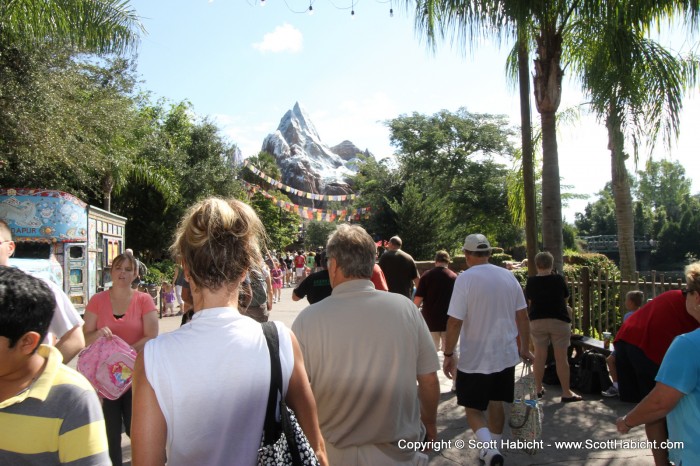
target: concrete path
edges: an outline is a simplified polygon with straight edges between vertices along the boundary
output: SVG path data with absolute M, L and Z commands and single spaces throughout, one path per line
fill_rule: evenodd
M 617 417 L 626 413 L 632 406 L 615 398 L 611 399 L 593 395 L 584 395 L 584 402 L 563 404 L 559 402 L 561 392 L 559 387 L 547 386 L 543 402 L 544 419 L 543 426 L 543 449 L 533 456 L 512 448 L 502 449 L 506 465 L 530 466 L 539 465 L 642 466 L 654 465 L 650 450 L 643 445 L 639 448 L 629 448 L 646 440 L 643 428 L 637 427 L 628 435 L 620 436 L 616 431 L 614 423 Z M 443 447 L 440 451 L 430 453 L 430 466 L 482 465 L 478 458 L 478 449 L 469 447 L 475 440 L 468 428 L 463 408 L 456 405 L 456 398 L 451 392 L 451 382 L 440 371 L 441 394 L 438 412 L 438 434 Z M 308 305 L 306 300 L 294 302 L 291 298 L 292 288 L 283 288 L 281 302 L 273 305 L 271 319 L 281 321 L 290 327 L 298 313 Z M 180 316 L 160 319 L 160 334 L 179 329 Z M 129 439 L 123 434 L 124 464 L 130 465 L 131 455 Z M 505 438 L 509 438 L 510 432 L 506 426 Z M 558 442 L 573 442 L 567 446 Z

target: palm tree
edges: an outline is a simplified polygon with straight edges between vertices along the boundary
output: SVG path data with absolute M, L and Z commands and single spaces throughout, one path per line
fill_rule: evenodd
M 662 15 L 677 12 L 684 13 L 693 23 L 697 22 L 700 4 L 675 0 L 633 3 L 624 0 L 617 2 L 594 0 L 416 0 L 416 28 L 423 31 L 433 46 L 437 37 L 443 38 L 448 31 L 463 44 L 471 44 L 475 36 L 492 34 L 499 38 L 508 35 L 533 40 L 535 53 L 533 82 L 536 107 L 541 116 L 542 140 L 542 229 L 543 247 L 554 255 L 555 268 L 561 272 L 563 268 L 562 208 L 556 130 L 556 117 L 561 99 L 562 67 L 565 36 L 574 34 L 583 40 L 595 40 L 595 30 L 590 29 L 592 25 L 604 25 L 611 21 L 618 21 L 620 12 L 629 11 L 632 19 L 628 24 L 646 24 Z M 521 92 L 521 110 L 527 104 Z
M 623 278 L 631 278 L 636 269 L 634 238 L 634 213 L 628 173 L 624 163 L 629 157 L 625 150 L 625 133 L 632 138 L 634 159 L 636 164 L 640 144 L 646 142 L 652 150 L 657 137 L 661 132 L 667 147 L 679 133 L 679 118 L 685 88 L 694 85 L 697 63 L 693 60 L 685 61 L 675 56 L 655 42 L 645 37 L 645 25 L 649 19 L 635 18 L 626 8 L 616 11 L 616 21 L 592 23 L 588 29 L 593 32 L 585 37 L 572 36 L 571 56 L 574 69 L 581 78 L 584 91 L 590 96 L 590 105 L 600 120 L 604 120 L 608 133 L 608 146 L 611 156 L 611 170 L 612 188 L 615 205 L 620 265 Z
M 144 30 L 134 11 L 126 0 L 73 0 L 69 1 L 53 0 L 7 0 L 0 3 L 0 43 L 5 47 L 10 46 L 18 48 L 32 47 L 49 43 L 56 45 L 70 46 L 82 52 L 102 53 L 121 53 L 137 46 L 139 35 Z
M 527 56 L 526 44 L 533 43 L 536 57 L 533 81 L 536 107 L 541 116 L 543 160 L 542 179 L 542 235 L 544 248 L 552 253 L 555 259 L 555 268 L 561 272 L 563 268 L 563 250 L 562 215 L 556 131 L 556 115 L 561 97 L 563 34 L 567 31 L 580 3 L 575 0 L 554 0 L 548 1 L 523 0 L 416 0 L 416 27 L 424 32 L 432 46 L 437 37 L 444 37 L 449 30 L 463 44 L 471 44 L 475 38 L 481 35 L 492 34 L 499 38 L 509 36 L 518 38 L 520 62 L 524 63 Z M 521 90 L 521 115 L 529 106 L 529 97 Z M 528 138 L 529 126 L 525 121 L 522 127 L 524 140 Z M 527 172 L 528 177 L 525 181 L 529 191 L 534 182 Z M 532 202 L 534 187 L 527 193 L 527 202 Z M 533 242 L 532 235 L 528 235 L 528 242 Z M 528 212 L 531 216 L 535 209 L 529 208 Z M 521 70 L 520 75 L 524 77 L 525 73 Z M 523 154 L 528 159 L 530 154 Z

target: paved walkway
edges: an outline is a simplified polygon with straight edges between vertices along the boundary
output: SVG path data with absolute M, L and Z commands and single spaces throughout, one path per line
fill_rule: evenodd
M 645 437 L 643 428 L 635 428 L 629 435 L 621 436 L 615 430 L 614 419 L 630 410 L 632 405 L 620 402 L 617 398 L 610 399 L 592 395 L 584 395 L 584 402 L 563 404 L 559 402 L 560 387 L 547 386 L 547 391 L 543 399 L 544 420 L 543 425 L 543 436 L 544 448 L 533 457 L 515 449 L 504 449 L 505 465 L 541 465 L 642 466 L 654 465 L 650 450 L 646 448 L 628 448 L 632 442 L 643 442 Z M 430 454 L 430 465 L 440 466 L 467 465 L 480 465 L 478 450 L 468 447 L 474 438 L 468 428 L 463 408 L 457 406 L 455 397 L 451 392 L 451 382 L 440 371 L 441 394 L 438 412 L 438 434 L 445 448 Z M 307 300 L 294 302 L 291 298 L 291 288 L 283 288 L 281 302 L 273 305 L 271 319 L 284 322 L 290 328 L 297 314 L 307 306 Z M 161 318 L 160 333 L 172 331 L 179 327 L 180 317 Z M 124 465 L 130 465 L 131 455 L 129 439 L 123 434 Z M 580 442 L 580 446 L 561 446 L 557 442 Z M 506 426 L 505 438 L 510 436 Z M 627 443 L 615 445 L 615 441 Z

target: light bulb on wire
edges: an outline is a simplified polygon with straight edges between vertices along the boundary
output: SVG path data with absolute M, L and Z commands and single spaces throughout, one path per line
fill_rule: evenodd
M 389 14 L 390 12 L 390 17 L 394 18 L 393 17 L 394 15 L 393 8 L 390 8 Z
M 266 0 L 260 0 L 260 6 L 263 7 L 266 5 Z
M 308 13 L 309 15 L 313 15 L 314 13 L 312 5 L 310 4 L 308 9 Z

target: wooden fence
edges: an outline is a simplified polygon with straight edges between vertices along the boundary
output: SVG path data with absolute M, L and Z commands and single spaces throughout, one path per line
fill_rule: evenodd
M 666 291 L 685 288 L 684 282 L 680 279 L 667 279 L 665 274 L 652 271 L 648 280 L 637 273 L 632 280 L 622 280 L 602 271 L 592 274 L 588 267 L 583 267 L 576 273 L 566 273 L 566 279 L 571 289 L 570 304 L 574 311 L 574 327 L 587 336 L 593 336 L 600 339 L 602 331 L 608 331 L 615 334 L 622 322 L 622 318 L 627 311 L 624 305 L 624 296 L 628 291 L 637 290 L 644 292 L 645 301 Z

